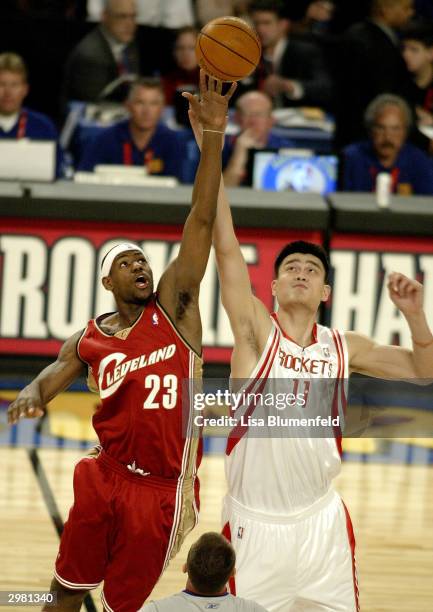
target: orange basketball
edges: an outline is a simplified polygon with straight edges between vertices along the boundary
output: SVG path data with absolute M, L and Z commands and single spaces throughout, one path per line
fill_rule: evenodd
M 241 19 L 229 16 L 215 19 L 207 23 L 199 33 L 196 48 L 196 54 L 199 65 L 206 73 L 223 81 L 237 81 L 244 78 L 253 72 L 259 62 L 261 54 L 261 45 L 258 35 L 250 25 Z

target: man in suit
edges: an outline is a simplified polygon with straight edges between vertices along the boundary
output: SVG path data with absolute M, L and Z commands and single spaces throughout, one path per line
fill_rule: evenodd
M 275 106 L 328 106 L 331 100 L 332 90 L 331 78 L 324 62 L 320 51 L 314 43 L 298 38 L 286 36 L 290 25 L 289 20 L 285 17 L 283 4 L 278 0 L 254 0 L 249 6 L 249 12 L 262 44 L 263 54 L 258 68 L 249 82 L 243 82 L 244 88 L 262 90 L 272 98 Z
M 343 145 L 365 137 L 363 118 L 366 107 L 378 94 L 391 93 L 402 95 L 408 90 L 409 75 L 400 51 L 400 41 L 397 33 L 409 20 L 413 14 L 413 0 L 373 0 L 369 19 L 354 25 L 346 32 L 341 43 L 340 56 L 339 94 L 337 98 L 339 102 L 337 113 L 337 145 Z
M 135 0 L 105 0 L 101 23 L 85 37 L 72 52 L 66 64 L 63 94 L 63 102 L 74 100 L 93 102 L 104 96 L 104 89 L 115 80 L 125 75 L 139 75 L 139 59 L 138 48 L 135 40 L 136 26 L 136 9 Z

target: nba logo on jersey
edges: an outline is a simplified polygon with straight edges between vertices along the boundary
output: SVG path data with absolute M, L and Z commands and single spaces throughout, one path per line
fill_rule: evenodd
M 243 527 L 238 527 L 238 531 L 237 536 L 238 539 L 242 539 L 243 535 L 244 529 Z
M 327 358 L 331 357 L 330 356 L 330 354 L 329 347 L 327 345 L 323 345 L 322 347 L 324 356 Z
M 152 324 L 156 326 L 157 325 L 159 324 L 159 320 L 158 315 L 156 312 L 154 312 L 152 318 Z

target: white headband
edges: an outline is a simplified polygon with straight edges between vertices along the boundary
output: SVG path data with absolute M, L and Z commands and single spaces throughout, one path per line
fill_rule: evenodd
M 147 257 L 143 249 L 139 245 L 132 243 L 120 243 L 108 251 L 104 257 L 101 264 L 101 279 L 107 276 L 109 276 L 114 259 L 120 254 L 127 251 L 140 251 L 147 260 Z

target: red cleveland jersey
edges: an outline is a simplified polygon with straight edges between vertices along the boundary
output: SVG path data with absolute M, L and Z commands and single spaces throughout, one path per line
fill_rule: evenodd
M 134 325 L 113 335 L 105 334 L 98 324 L 106 315 L 90 321 L 78 343 L 77 351 L 80 357 L 89 367 L 89 373 L 94 380 L 103 404 L 93 417 L 93 425 L 104 451 L 113 458 L 140 473 L 172 479 L 194 477 L 201 458 L 201 449 L 197 430 L 193 426 L 193 412 L 192 403 L 185 392 L 191 385 L 191 381 L 201 378 L 201 360 L 180 336 L 154 295 L 151 299 Z

